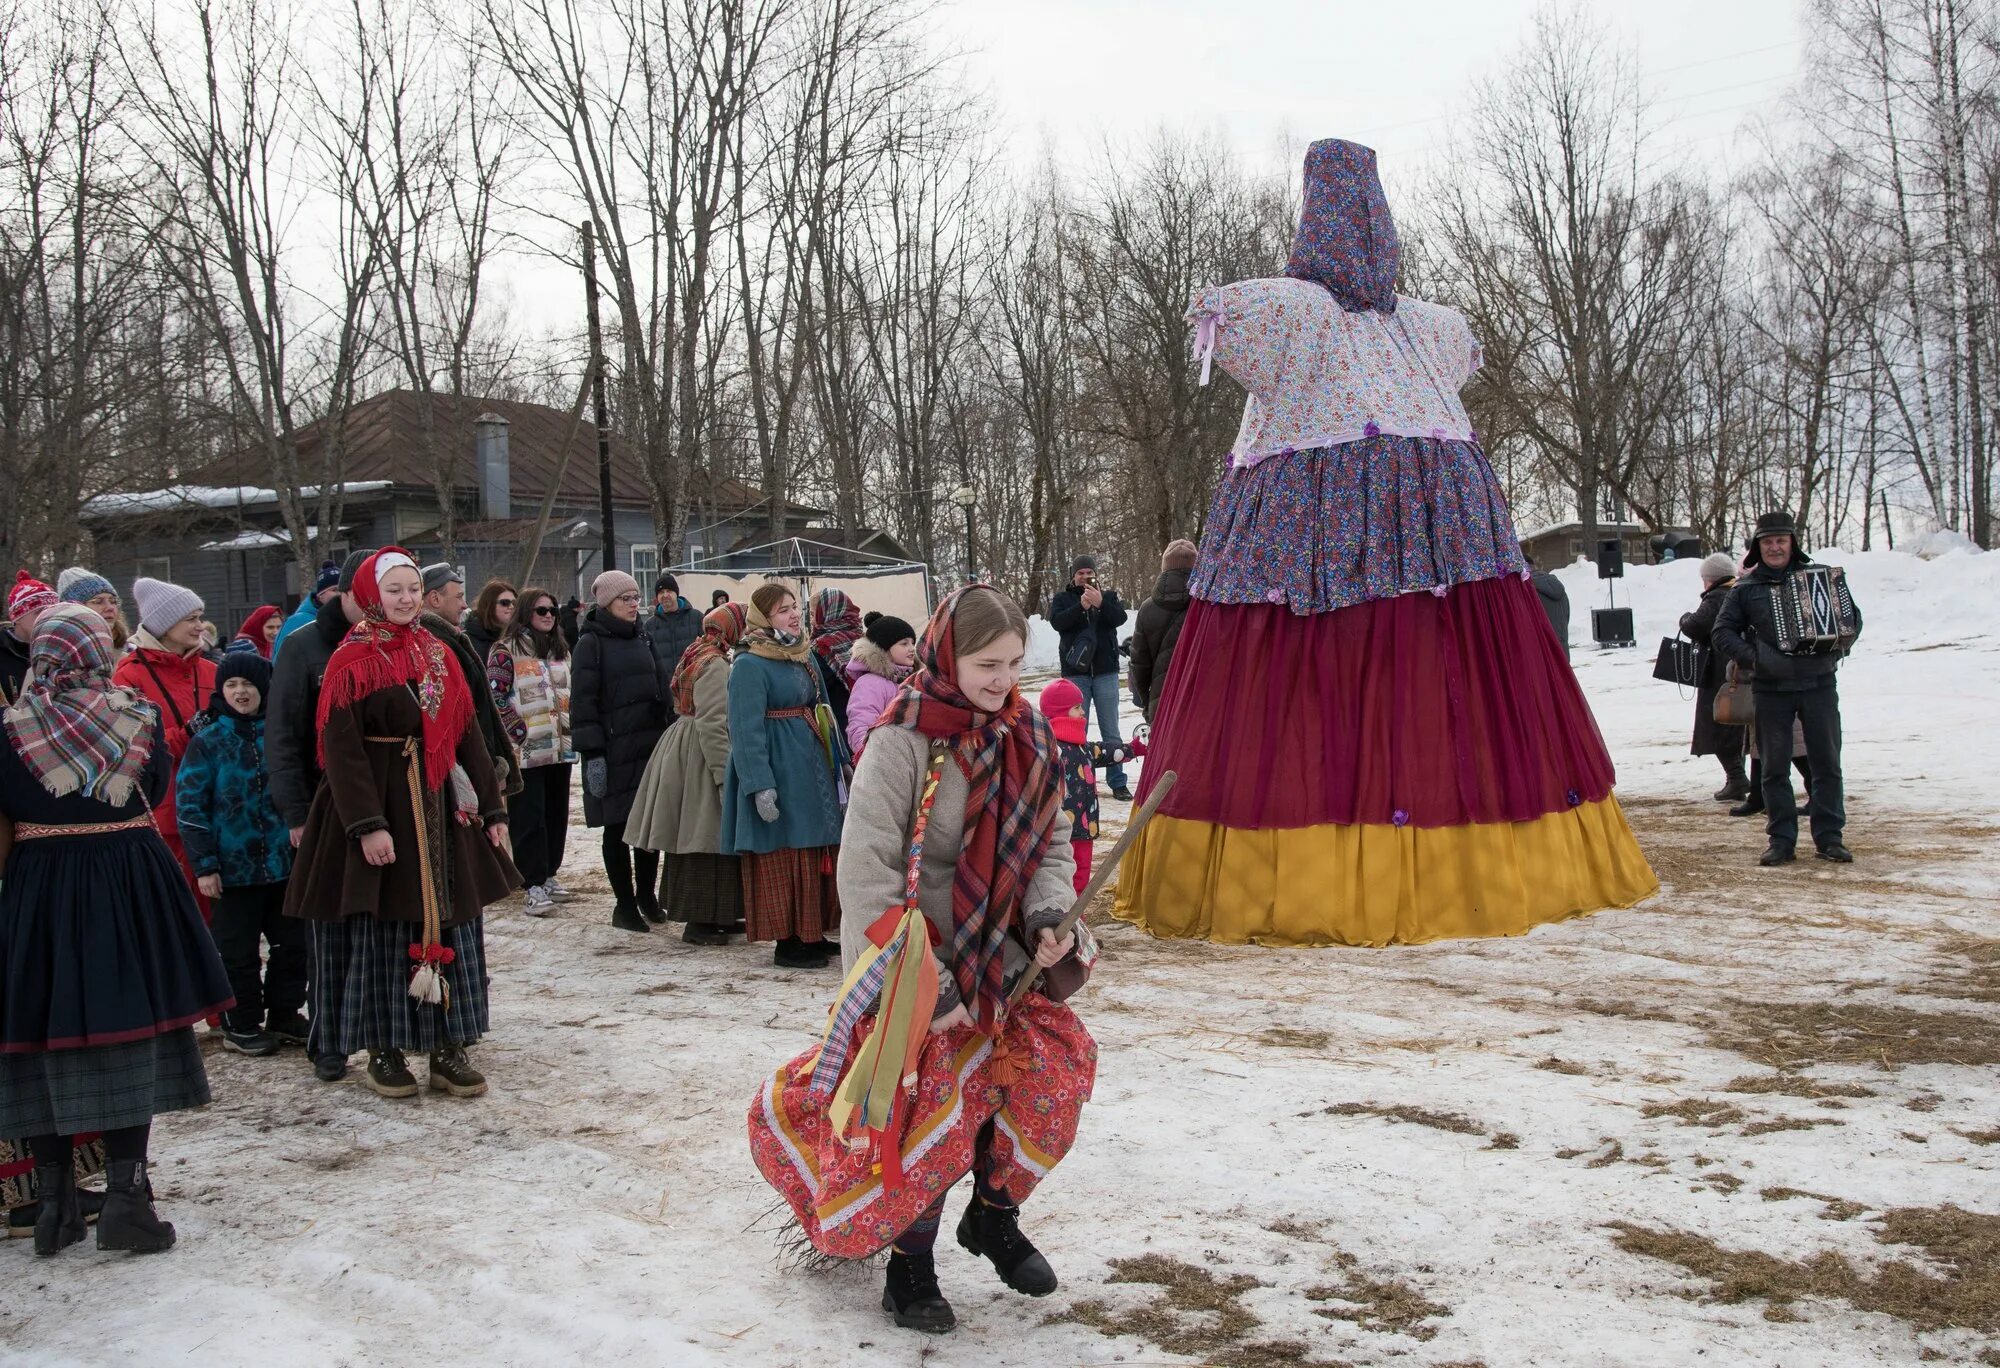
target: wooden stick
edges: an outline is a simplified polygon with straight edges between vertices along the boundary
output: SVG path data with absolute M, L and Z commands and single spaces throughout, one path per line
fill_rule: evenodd
M 1102 890 L 1140 832 L 1151 819 L 1176 782 L 1177 773 L 1169 771 L 1162 775 L 1145 802 L 1135 813 L 1107 858 L 1098 865 L 1068 914 L 1054 932 L 1058 940 L 1071 933 L 1087 908 Z M 1008 999 L 1007 1004 L 1011 1009 L 1041 979 L 1042 970 L 1032 965 L 1033 973 L 1022 973 Z

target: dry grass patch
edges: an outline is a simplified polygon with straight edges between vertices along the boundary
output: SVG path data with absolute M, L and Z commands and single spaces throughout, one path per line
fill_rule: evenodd
M 1310 1052 L 1323 1052 L 1331 1046 L 1333 1038 L 1330 1032 L 1322 1031 L 1309 1031 L 1286 1027 L 1271 1027 L 1259 1033 L 1256 1039 L 1258 1043 L 1279 1048 L 1295 1049 Z
M 1975 1068 L 2000 1064 L 2000 1014 L 1977 1016 L 1857 1001 L 1841 1004 L 1737 1001 L 1726 1014 L 1706 1016 L 1699 1021 L 1709 1046 L 1737 1053 L 1784 1073 L 1822 1064 L 1873 1064 L 1889 1070 L 1902 1065 L 1946 1064 Z
M 1929 1268 L 1907 1259 L 1890 1259 L 1868 1272 L 1840 1254 L 1826 1250 L 1802 1260 L 1783 1259 L 1759 1252 L 1726 1249 L 1706 1237 L 1682 1231 L 1652 1229 L 1622 1222 L 1611 1224 L 1617 1245 L 1627 1252 L 1672 1263 L 1711 1284 L 1705 1300 L 1727 1304 L 1763 1299 L 1769 1320 L 1799 1319 L 1792 1305 L 1803 1297 L 1844 1301 L 1859 1310 L 1889 1315 L 1923 1331 L 1956 1328 L 1990 1333 L 2000 1329 L 2000 1216 L 1968 1212 L 1950 1205 L 1934 1208 L 1899 1208 L 1884 1213 L 1874 1237 L 1884 1245 L 1917 1250 L 1927 1256 Z
M 1108 1284 L 1142 1285 L 1157 1289 L 1146 1305 L 1119 1310 L 1100 1300 L 1084 1300 L 1046 1318 L 1043 1324 L 1070 1323 L 1086 1325 L 1109 1337 L 1129 1336 L 1146 1341 L 1169 1353 L 1195 1358 L 1219 1368 L 1275 1368 L 1279 1365 L 1317 1364 L 1322 1368 L 1349 1368 L 1329 1361 L 1309 1359 L 1307 1346 L 1293 1341 L 1252 1340 L 1251 1336 L 1263 1326 L 1262 1319 L 1240 1302 L 1246 1292 L 1270 1285 L 1246 1274 L 1220 1276 L 1208 1269 L 1159 1253 L 1111 1260 Z
M 1719 1128 L 1743 1119 L 1744 1112 L 1735 1105 L 1709 1099 L 1686 1099 L 1678 1102 L 1647 1104 L 1641 1108 L 1641 1115 L 1648 1119 L 1671 1117 L 1678 1119 L 1682 1125 L 1709 1128 Z
M 1792 1131 L 1810 1130 L 1821 1127 L 1845 1124 L 1834 1118 L 1774 1118 L 1750 1123 L 1741 1128 L 1740 1133 L 1747 1137 Z
M 1827 1083 L 1794 1073 L 1778 1072 L 1769 1074 L 1741 1076 L 1724 1086 L 1723 1091 L 1735 1094 L 1758 1095 L 1775 1095 L 1809 1099 L 1829 1099 L 1834 1098 L 1857 1099 L 1877 1096 L 1875 1091 L 1858 1084 Z
M 1307 1300 L 1319 1303 L 1336 1302 L 1342 1305 L 1315 1307 L 1315 1314 L 1327 1319 L 1348 1322 L 1373 1332 L 1403 1334 L 1424 1343 L 1436 1337 L 1437 1329 L 1425 1322 L 1450 1315 L 1449 1308 L 1432 1301 L 1409 1284 L 1393 1278 L 1376 1278 L 1355 1270 L 1352 1255 L 1339 1255 L 1344 1275 L 1342 1283 L 1312 1287 L 1304 1293 Z
M 1972 1131 L 1953 1129 L 1952 1133 L 1972 1142 L 1984 1146 L 2000 1144 L 2000 1128 Z
M 1433 1110 L 1406 1104 L 1390 1105 L 1356 1102 L 1348 1102 L 1330 1105 L 1322 1109 L 1321 1115 L 1350 1116 L 1372 1116 L 1395 1122 L 1419 1125 L 1455 1134 L 1486 1136 L 1490 1139 L 1489 1149 L 1508 1150 L 1519 1148 L 1519 1138 L 1508 1131 L 1489 1131 L 1485 1124 L 1461 1114 Z
M 1548 1056 L 1536 1062 L 1533 1067 L 1540 1070 L 1571 1076 L 1587 1075 L 1589 1070 L 1586 1066 L 1552 1056 Z
M 1823 1204 L 1822 1219 L 1833 1221 L 1846 1221 L 1862 1214 L 1867 1208 L 1862 1204 L 1828 1195 L 1786 1186 L 1774 1186 L 1761 1189 L 1758 1194 L 1766 1203 L 1797 1198 L 1816 1201 Z

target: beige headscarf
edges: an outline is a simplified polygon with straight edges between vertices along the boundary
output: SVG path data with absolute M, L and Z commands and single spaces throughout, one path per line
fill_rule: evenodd
M 743 648 L 760 657 L 804 664 L 812 652 L 811 638 L 802 633 L 796 636 L 778 632 L 763 611 L 756 607 L 753 601 L 748 610 L 747 617 L 749 628 L 743 639 Z

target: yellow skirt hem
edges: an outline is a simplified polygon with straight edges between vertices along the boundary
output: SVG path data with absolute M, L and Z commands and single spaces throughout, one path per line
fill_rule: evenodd
M 1151 822 L 1124 861 L 1112 914 L 1158 937 L 1281 947 L 1414 944 L 1446 939 L 1515 936 L 1542 925 L 1604 910 L 1634 906 L 1657 893 L 1659 886 L 1614 796 L 1528 822 L 1421 828 L 1374 824 L 1249 831 L 1160 815 Z

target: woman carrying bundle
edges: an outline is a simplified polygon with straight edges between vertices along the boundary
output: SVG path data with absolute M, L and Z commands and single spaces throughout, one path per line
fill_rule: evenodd
M 694 945 L 720 945 L 743 929 L 741 857 L 721 853 L 722 791 L 730 768 L 729 689 L 731 655 L 749 629 L 745 607 L 727 602 L 702 618 L 701 633 L 683 654 L 670 682 L 678 721 L 661 736 L 636 793 L 626 827 L 627 839 L 634 848 L 661 853 L 664 899 L 674 918 L 685 921 L 684 942 Z
M 410 1049 L 430 1054 L 429 1087 L 461 1098 L 481 1095 L 488 1085 L 464 1053 L 488 1028 L 487 988 L 479 920 L 485 906 L 507 896 L 520 880 L 504 849 L 508 818 L 483 738 L 475 724 L 472 689 L 450 648 L 416 622 L 423 609 L 421 579 L 414 559 L 401 548 L 388 546 L 364 561 L 353 582 L 362 616 L 327 664 L 317 712 L 323 780 L 311 804 L 286 902 L 286 914 L 320 923 L 311 950 L 313 1057 L 368 1052 L 367 1085 L 383 1097 L 408 1098 L 420 1090 L 405 1057 Z
M 949 1188 L 969 1172 L 975 1192 L 955 1230 L 960 1246 L 991 1261 L 1009 1288 L 1038 1297 L 1056 1289 L 1056 1275 L 1018 1226 L 1018 1206 L 1069 1147 L 1094 1081 L 1096 1046 L 1072 1011 L 1056 999 L 1079 987 L 1094 955 L 1085 936 L 1054 934 L 1075 899 L 1060 762 L 1050 727 L 1018 694 L 1028 626 L 1017 606 L 989 587 L 973 585 L 943 603 L 924 634 L 919 670 L 873 732 L 856 776 L 838 865 L 847 976 L 823 1044 L 782 1067 L 750 1109 L 752 1154 L 819 1254 L 853 1260 L 891 1248 L 883 1305 L 901 1326 L 939 1334 L 955 1326 L 955 1315 L 939 1290 L 932 1253 Z M 1008 996 L 1022 975 L 1046 971 L 1044 980 L 1010 1006 Z

